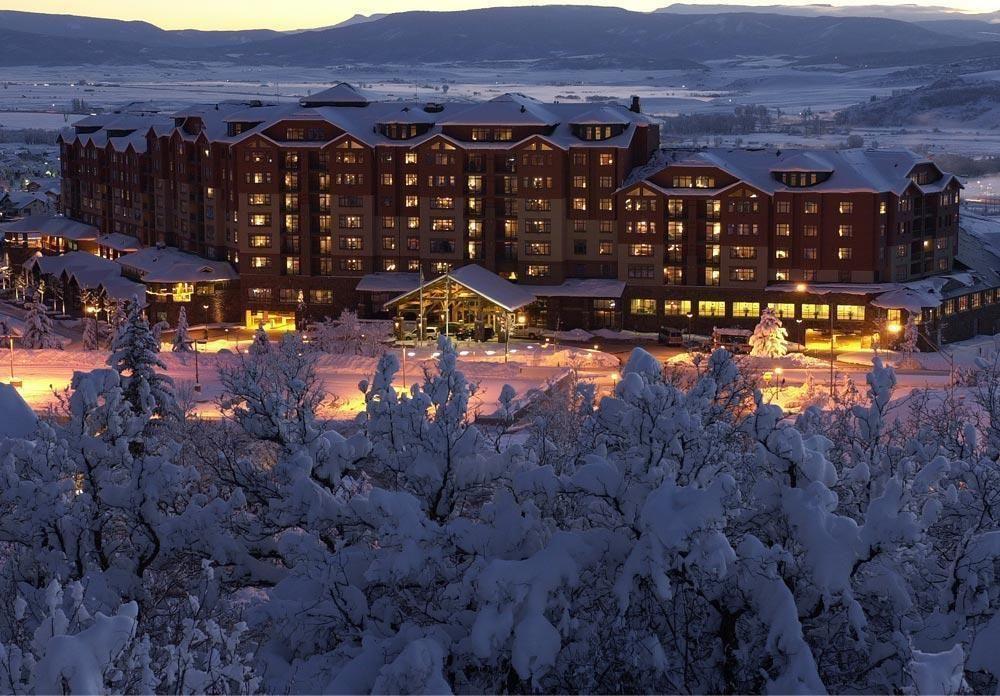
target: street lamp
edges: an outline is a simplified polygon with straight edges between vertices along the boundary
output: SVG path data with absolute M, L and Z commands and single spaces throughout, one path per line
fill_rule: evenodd
M 801 352 L 805 354 L 804 328 L 802 327 L 803 319 L 801 318 L 796 318 L 796 323 L 798 326 L 798 333 L 800 340 Z
M 829 321 L 829 330 L 830 334 L 829 345 L 829 390 L 830 398 L 833 399 L 834 387 L 834 363 L 835 359 L 834 348 L 834 321 L 833 308 L 832 304 L 828 304 L 827 309 Z M 801 282 L 796 284 L 796 290 L 801 293 L 808 292 L 808 284 Z
M 209 337 L 208 332 L 208 318 L 209 320 L 208 313 L 209 306 L 207 303 L 202 305 L 204 312 L 204 323 L 205 321 L 204 330 L 204 337 L 207 342 Z
M 194 346 L 195 368 L 195 376 L 194 393 L 201 393 L 202 387 L 200 383 L 199 365 L 198 354 L 199 356 L 198 346 L 207 344 L 207 340 L 193 340 Z
M 774 369 L 775 375 L 775 387 L 776 391 L 774 399 L 776 399 L 780 396 L 782 387 L 784 383 L 783 372 L 783 368 L 779 366 Z
M 687 335 L 688 333 L 687 341 L 691 341 L 692 328 L 692 324 L 693 312 L 687 312 L 686 314 L 688 329 Z
M 12 333 L 10 333 L 2 337 L 9 341 L 10 372 L 10 386 L 17 388 L 22 387 L 22 381 L 15 379 L 14 372 L 14 337 Z

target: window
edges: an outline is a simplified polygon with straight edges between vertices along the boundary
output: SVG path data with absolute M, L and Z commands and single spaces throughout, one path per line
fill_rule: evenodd
M 271 204 L 271 195 L 266 193 L 252 193 L 248 195 L 248 205 L 255 206 L 265 206 Z
M 819 206 L 817 202 L 813 201 L 805 201 L 803 205 L 803 212 L 806 214 L 817 214 L 819 211 Z
M 248 289 L 248 296 L 251 301 L 271 301 L 273 294 L 271 288 L 265 288 L 253 287 Z
M 528 277 L 545 277 L 550 275 L 550 265 L 528 265 L 526 272 Z
M 706 267 L 704 270 L 704 284 L 707 286 L 716 286 L 720 285 L 720 272 L 718 268 L 710 267 Z
M 837 305 L 836 312 L 836 316 L 837 320 L 850 321 L 863 321 L 865 317 L 865 309 L 863 305 Z
M 795 314 L 795 305 L 792 303 L 773 303 L 768 303 L 768 307 L 775 311 L 776 314 L 781 318 L 794 318 Z
M 626 233 L 647 234 L 647 233 L 656 234 L 656 223 L 652 221 L 630 221 L 626 223 Z
M 248 245 L 252 248 L 266 248 L 271 246 L 271 235 L 253 234 L 248 236 Z
M 333 295 L 332 290 L 326 289 L 312 289 L 309 294 L 311 302 L 315 304 L 333 304 Z
M 613 255 L 613 242 L 605 241 L 600 241 L 598 247 L 598 255 Z
M 546 255 L 546 256 L 551 254 L 551 242 L 525 242 L 524 248 L 525 250 L 525 255 L 531 256 Z
M 382 236 L 382 249 L 389 251 L 396 249 L 396 238 L 393 236 Z
M 683 284 L 683 268 L 679 266 L 664 266 L 664 284 L 673 285 L 679 285 Z
M 454 209 L 454 199 L 451 197 L 439 197 L 431 198 L 430 205 L 431 209 Z
M 724 317 L 726 313 L 726 303 L 723 301 L 707 301 L 703 300 L 698 302 L 698 315 L 702 317 Z
M 839 260 L 850 260 L 852 257 L 852 248 L 848 247 L 840 247 L 837 251 L 837 256 Z
M 253 227 L 270 226 L 271 224 L 271 218 L 270 214 L 264 213 L 253 213 L 248 216 L 248 224 Z
M 251 269 L 266 269 L 270 268 L 272 264 L 270 256 L 251 256 L 249 260 L 250 261 L 249 265 Z
M 298 300 L 298 291 L 293 288 L 281 288 L 279 291 L 279 302 L 286 304 L 295 304 Z
M 440 274 L 448 273 L 452 269 L 452 264 L 448 262 L 440 261 L 431 264 L 431 268 L 432 272 Z
M 573 253 L 576 255 L 587 255 L 587 240 L 573 240 Z
M 802 307 L 802 319 L 830 319 L 830 305 L 804 304 Z
M 841 201 L 838 207 L 839 213 L 844 214 L 852 214 L 854 211 L 854 203 L 850 201 Z
M 418 206 L 419 200 L 417 196 L 407 195 L 404 199 L 404 206 L 410 208 Z
M 737 259 L 753 259 L 757 258 L 757 251 L 756 247 L 748 246 L 732 246 L 730 249 L 730 258 Z
M 430 253 L 453 253 L 455 250 L 455 243 L 453 240 L 445 239 L 430 239 Z
M 780 223 L 776 225 L 775 232 L 776 236 L 790 236 L 791 232 L 791 228 L 790 224 L 786 223 Z
M 363 267 L 361 259 L 355 258 L 340 259 L 340 269 L 343 271 L 351 271 L 356 272 L 361 271 Z
M 629 265 L 627 271 L 628 279 L 651 280 L 654 278 L 654 267 L 651 265 Z
M 613 211 L 613 198 L 599 198 L 599 210 L 606 211 Z
M 407 217 L 407 228 L 412 230 L 419 229 L 420 225 L 420 217 Z
M 653 256 L 653 244 L 631 244 L 629 247 L 629 256 L 637 257 L 642 256 Z
M 420 238 L 415 236 L 411 236 L 407 238 L 407 250 L 412 251 L 420 251 Z
M 730 270 L 730 280 L 740 282 L 748 282 L 756 280 L 756 268 L 750 267 L 732 267 Z
M 677 221 L 668 221 L 667 226 L 667 239 L 671 241 L 679 241 L 683 239 L 684 233 L 684 223 Z M 655 227 L 651 230 L 655 232 Z
M 803 249 L 803 258 L 807 260 L 815 260 L 817 257 L 817 249 L 814 247 L 807 247 Z
M 300 272 L 300 261 L 299 257 L 290 256 L 285 258 L 285 275 L 298 275 Z
M 387 186 L 393 186 L 393 175 L 390 173 L 383 173 L 381 176 L 381 181 L 382 185 Z
M 339 248 L 342 250 L 361 250 L 363 247 L 363 241 L 361 236 L 341 236 L 339 242 Z
M 670 216 L 682 216 L 684 213 L 684 203 L 683 199 L 672 198 L 667 200 L 667 211 Z
M 691 300 L 681 300 L 669 299 L 664 301 L 664 315 L 669 316 L 684 316 L 691 313 Z
M 693 188 L 693 178 L 690 176 L 672 176 L 672 188 Z
M 431 229 L 434 231 L 455 231 L 455 220 L 452 218 L 431 218 Z
M 715 188 L 715 181 L 714 177 L 712 177 L 701 175 L 703 176 L 696 176 L 694 179 L 694 188 Z
M 339 215 L 339 225 L 340 229 L 362 229 L 362 220 L 361 216 L 353 215 Z
M 791 205 L 790 201 L 776 201 L 776 213 L 781 214 L 787 214 L 791 212 Z
M 646 298 L 632 298 L 630 301 L 630 313 L 634 315 L 656 315 L 656 302 L 654 299 Z
M 610 153 L 599 153 L 599 166 L 610 166 L 614 164 L 614 155 Z
M 741 236 L 758 235 L 758 225 L 755 223 L 737 223 L 739 224 L 730 223 L 728 226 L 728 230 L 729 234 L 735 234 Z
M 572 180 L 572 184 L 574 188 L 579 188 L 583 189 L 587 188 L 587 176 L 574 175 Z
M 586 199 L 578 197 L 572 199 L 572 209 L 579 211 L 587 211 Z
M 382 224 L 383 228 L 388 229 L 394 229 L 396 225 L 396 221 L 394 217 L 383 217 Z
M 838 237 L 844 238 L 848 238 L 853 236 L 853 226 L 849 224 L 842 224 L 838 226 Z
M 409 165 L 413 165 L 417 164 L 417 153 L 413 152 L 408 152 L 404 154 L 404 164 Z
M 740 317 L 744 318 L 751 317 L 756 317 L 760 315 L 760 306 L 758 302 L 735 301 L 732 305 L 732 313 L 733 317 Z
M 812 237 L 818 236 L 818 227 L 815 225 L 803 225 L 803 236 Z
M 790 255 L 790 250 L 786 247 L 777 247 L 774 251 L 774 258 L 777 260 L 781 260 L 788 259 Z
M 549 234 L 551 231 L 551 220 L 545 219 L 526 219 L 524 222 L 524 232 L 532 234 Z

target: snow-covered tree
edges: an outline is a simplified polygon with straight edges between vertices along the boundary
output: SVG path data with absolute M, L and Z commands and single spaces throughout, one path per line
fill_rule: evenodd
M 918 366 L 918 363 L 914 355 L 919 352 L 918 342 L 919 340 L 917 327 L 915 322 L 914 315 L 910 313 L 903 328 L 903 334 L 898 346 L 898 350 L 901 354 L 901 365 L 910 368 Z
M 35 349 L 62 349 L 62 342 L 54 332 L 51 320 L 46 313 L 45 307 L 38 301 L 28 302 L 21 340 L 21 344 L 24 348 Z
M 759 322 L 749 339 L 751 350 L 750 355 L 756 357 L 779 358 L 787 354 L 787 331 L 782 325 L 781 320 L 773 308 L 767 307 L 762 310 Z
M 189 327 L 186 314 L 186 309 L 181 307 L 178 313 L 178 317 L 172 344 L 172 352 L 190 352 L 192 349 L 192 339 L 189 333 Z
M 83 332 L 82 337 L 83 349 L 87 351 L 95 351 L 100 349 L 100 341 L 99 326 L 96 317 L 85 317 L 83 320 Z
M 117 333 L 111 347 L 111 354 L 107 361 L 122 377 L 122 390 L 125 399 L 136 412 L 154 414 L 162 418 L 176 418 L 179 414 L 173 391 L 173 384 L 171 378 L 157 370 L 166 370 L 166 366 L 158 356 L 158 346 L 149 327 L 148 323 L 137 298 L 126 305 L 126 318 Z
M 260 355 L 269 353 L 271 349 L 270 340 L 263 324 L 260 324 L 254 333 L 252 341 L 248 348 L 248 352 L 252 355 Z
M 159 353 L 162 342 L 162 336 L 164 332 L 169 330 L 170 326 L 168 322 L 162 319 L 151 326 L 151 332 L 157 346 L 157 351 Z
M 388 339 L 393 335 L 391 321 L 360 321 L 356 312 L 345 309 L 337 320 L 326 319 L 316 325 L 316 346 L 322 351 L 333 354 L 362 355 L 368 357 L 378 357 L 385 353 Z

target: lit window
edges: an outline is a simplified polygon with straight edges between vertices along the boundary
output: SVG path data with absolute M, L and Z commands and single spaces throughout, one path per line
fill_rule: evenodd
M 745 318 L 750 317 L 757 317 L 760 313 L 760 306 L 758 302 L 754 302 L 736 301 L 738 302 L 733 302 L 732 307 L 733 316 Z
M 836 317 L 838 320 L 849 321 L 863 321 L 865 317 L 865 309 L 863 305 L 837 305 L 836 312 Z
M 795 305 L 792 303 L 775 303 L 768 303 L 768 307 L 775 311 L 776 314 L 781 318 L 793 318 L 795 315 Z
M 698 302 L 698 315 L 702 317 L 724 317 L 726 314 L 726 303 L 723 301 L 711 301 L 703 300 Z
M 801 316 L 803 319 L 824 320 L 829 318 L 829 305 L 823 304 L 813 304 L 807 303 L 801 305 Z
M 656 315 L 656 302 L 654 299 L 644 298 L 632 298 L 630 301 L 630 313 L 634 315 Z
M 850 201 L 841 201 L 839 204 L 839 212 L 842 214 L 852 214 L 854 211 L 854 203 Z
M 839 247 L 837 253 L 838 259 L 843 260 L 850 260 L 852 257 L 852 248 L 848 247 Z
M 691 313 L 691 300 L 679 300 L 669 299 L 664 301 L 664 314 L 667 316 L 682 316 Z

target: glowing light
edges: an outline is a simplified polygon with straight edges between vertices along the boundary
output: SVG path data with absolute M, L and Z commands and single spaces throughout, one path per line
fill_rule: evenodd
M 804 292 L 806 291 L 808 286 L 804 283 L 801 283 L 801 282 L 796 284 L 796 290 L 799 292 Z
M 901 326 L 897 323 L 892 323 L 887 326 L 889 332 L 894 334 L 900 332 Z

